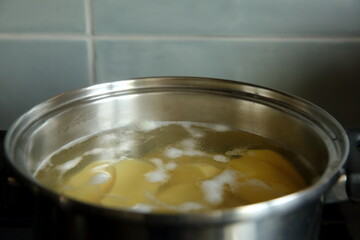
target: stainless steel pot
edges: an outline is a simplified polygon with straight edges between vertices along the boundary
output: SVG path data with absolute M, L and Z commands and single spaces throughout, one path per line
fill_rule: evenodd
M 245 239 L 249 240 L 296 239 L 303 240 L 317 238 L 320 217 L 325 194 L 340 178 L 340 184 L 345 178 L 343 171 L 349 152 L 349 141 L 346 132 L 334 118 L 318 107 L 300 98 L 273 90 L 249 84 L 216 79 L 185 77 L 160 77 L 129 80 L 101 84 L 63 94 L 36 106 L 16 121 L 8 132 L 6 140 L 6 151 L 10 164 L 38 197 L 37 212 L 39 230 L 37 237 L 47 239 L 97 239 L 101 237 L 120 239 Z M 299 192 L 269 201 L 228 210 L 191 214 L 147 214 L 103 208 L 79 202 L 47 189 L 34 179 L 33 175 L 42 160 L 66 144 L 83 136 L 110 129 L 120 125 L 133 123 L 139 119 L 173 121 L 189 121 L 224 124 L 263 136 L 283 143 L 291 150 L 302 155 L 316 171 L 319 177 L 311 186 Z

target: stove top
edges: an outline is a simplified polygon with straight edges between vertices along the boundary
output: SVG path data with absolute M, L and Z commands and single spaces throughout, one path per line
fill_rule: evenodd
M 6 132 L 4 131 L 0 131 L 0 240 L 33 240 L 33 225 L 34 215 L 33 211 L 34 207 L 34 200 L 32 196 L 26 188 L 19 186 L 14 182 L 12 182 L 11 175 L 5 167 L 4 162 L 5 157 L 4 150 L 4 139 Z M 360 240 L 360 204 L 357 204 L 349 202 L 342 202 L 344 203 L 329 204 L 325 205 L 323 212 L 319 240 L 331 239 L 354 240 Z

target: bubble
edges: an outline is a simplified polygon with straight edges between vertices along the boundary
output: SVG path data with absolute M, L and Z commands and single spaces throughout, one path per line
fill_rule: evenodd
M 165 155 L 166 156 L 170 158 L 178 158 L 184 155 L 184 151 L 180 149 L 172 147 L 167 149 L 166 149 L 164 153 Z

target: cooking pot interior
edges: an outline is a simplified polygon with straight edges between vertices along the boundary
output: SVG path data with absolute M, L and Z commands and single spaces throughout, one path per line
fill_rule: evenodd
M 170 89 L 139 92 L 104 94 L 97 95 L 90 98 L 80 98 L 47 111 L 43 111 L 41 116 L 32 122 L 19 140 L 22 151 L 17 150 L 17 164 L 25 174 L 31 177 L 41 162 L 54 152 L 68 143 L 80 138 L 118 127 L 130 125 L 140 121 L 185 121 L 222 124 L 256 134 L 278 142 L 284 145 L 287 149 L 300 155 L 306 160 L 306 164 L 312 168 L 319 176 L 324 173 L 329 161 L 329 147 L 326 146 L 328 141 L 332 142 L 331 137 L 323 133 L 324 131 L 299 110 L 275 101 L 270 101 L 266 98 L 260 98 L 256 95 L 226 93 L 222 92 L 214 92 L 193 88 L 191 89 Z

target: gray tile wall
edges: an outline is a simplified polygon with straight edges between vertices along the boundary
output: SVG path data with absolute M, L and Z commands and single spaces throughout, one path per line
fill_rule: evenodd
M 254 83 L 292 93 L 308 99 L 331 113 L 345 126 L 360 125 L 360 110 L 357 106 L 360 102 L 360 1 L 346 0 L 320 0 L 306 1 L 284 0 L 195 0 L 152 0 L 1 0 L 0 5 L 0 129 L 7 129 L 14 120 L 31 107 L 53 96 L 69 90 L 97 83 L 137 77 L 171 75 L 214 77 Z

